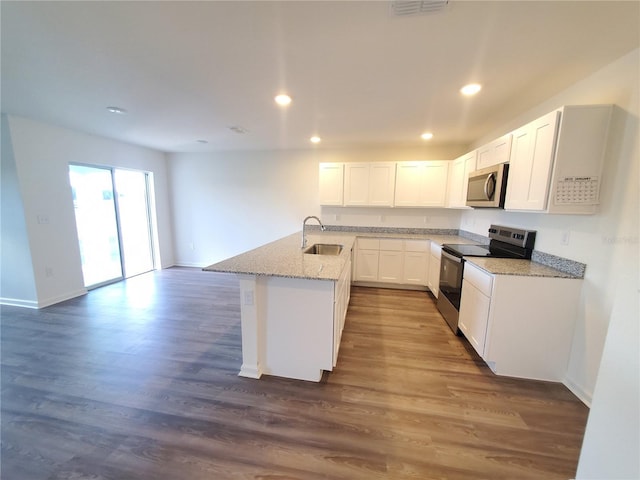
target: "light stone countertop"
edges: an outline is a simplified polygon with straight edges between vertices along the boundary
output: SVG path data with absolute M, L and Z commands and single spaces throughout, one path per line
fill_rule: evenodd
M 345 232 L 312 230 L 307 233 L 307 246 L 317 243 L 339 244 L 343 246 L 343 251 L 338 256 L 304 254 L 301 248 L 301 232 L 296 233 L 204 268 L 206 271 L 241 274 L 275 276 L 281 277 L 337 281 L 349 257 L 349 252 L 353 247 L 357 237 L 416 239 L 430 240 L 441 245 L 445 243 L 456 244 L 472 244 L 477 242 L 456 235 L 352 232 Z M 490 274 L 564 278 L 580 278 L 580 277 L 543 264 L 527 260 L 475 257 L 464 258 Z
M 524 276 L 541 277 L 564 278 L 577 279 L 581 277 L 529 260 L 519 259 L 489 258 L 481 257 L 465 257 L 465 260 L 477 266 L 488 273 L 496 275 L 505 275 Z
M 350 256 L 350 251 L 354 245 L 356 236 L 352 234 L 338 233 L 325 234 L 319 234 L 311 233 L 307 234 L 307 245 L 311 246 L 315 243 L 343 244 L 342 254 L 336 256 L 304 254 L 301 248 L 301 233 L 296 233 L 241 254 L 206 267 L 202 270 L 207 271 L 295 278 L 337 281 L 344 267 Z
M 283 277 L 337 281 L 349 257 L 349 252 L 354 245 L 356 237 L 387 238 L 418 239 L 427 239 L 441 244 L 446 243 L 462 243 L 466 244 L 475 243 L 468 239 L 454 235 L 422 234 L 357 233 L 311 230 L 307 235 L 307 246 L 317 243 L 339 244 L 344 246 L 340 255 L 335 256 L 304 254 L 301 248 L 301 232 L 296 233 L 217 263 L 207 266 L 202 270 L 216 272 L 242 274 L 276 276 Z

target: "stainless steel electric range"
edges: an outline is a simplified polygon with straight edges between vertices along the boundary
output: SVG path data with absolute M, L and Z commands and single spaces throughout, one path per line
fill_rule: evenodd
M 490 240 L 489 245 L 475 244 L 444 244 L 442 248 L 439 289 L 437 307 L 455 334 L 459 335 L 458 322 L 465 257 L 486 257 L 530 259 L 534 247 L 536 231 L 497 225 L 491 225 L 488 231 Z

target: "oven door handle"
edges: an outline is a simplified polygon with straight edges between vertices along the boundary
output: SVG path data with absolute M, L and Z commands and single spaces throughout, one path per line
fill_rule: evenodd
M 441 251 L 441 255 L 446 257 L 447 259 L 456 263 L 462 263 L 463 259 L 460 257 L 452 255 L 449 253 L 443 250 Z

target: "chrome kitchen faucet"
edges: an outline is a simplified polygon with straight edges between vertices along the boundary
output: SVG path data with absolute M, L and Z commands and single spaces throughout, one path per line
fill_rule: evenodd
M 301 248 L 305 248 L 306 246 L 306 224 L 309 219 L 315 219 L 319 224 L 322 231 L 326 231 L 326 228 L 322 223 L 320 219 L 316 216 L 308 216 L 304 219 L 303 223 L 302 234 L 302 244 Z

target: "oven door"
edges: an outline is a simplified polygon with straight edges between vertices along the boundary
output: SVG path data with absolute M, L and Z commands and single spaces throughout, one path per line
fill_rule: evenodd
M 453 332 L 457 335 L 461 335 L 458 326 L 460 302 L 462 286 L 462 280 L 464 261 L 461 257 L 456 256 L 449 253 L 443 249 L 441 255 L 439 293 L 436 306 Z

